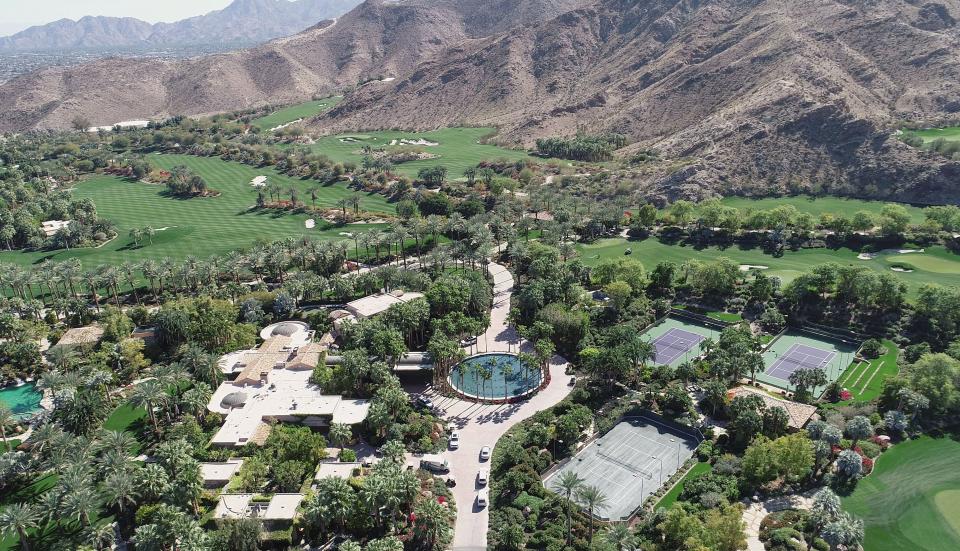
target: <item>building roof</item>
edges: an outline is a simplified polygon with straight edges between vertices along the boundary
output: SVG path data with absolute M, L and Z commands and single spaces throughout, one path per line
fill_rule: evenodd
M 275 368 L 284 365 L 290 358 L 293 352 L 290 346 L 291 338 L 286 336 L 274 336 L 267 340 L 258 349 L 248 352 L 240 359 L 243 369 L 236 379 L 237 384 L 257 384 Z
M 338 395 L 324 395 L 319 388 L 309 382 L 312 372 L 308 370 L 286 369 L 273 369 L 266 381 L 255 384 L 240 384 L 236 382 L 225 382 L 218 387 L 208 404 L 208 410 L 225 415 L 224 424 L 211 440 L 214 444 L 236 446 L 245 444 L 253 438 L 262 424 L 269 420 L 286 420 L 300 422 L 313 426 L 325 426 L 328 421 L 350 424 L 360 423 L 365 419 L 369 410 L 369 400 L 345 399 Z M 231 405 L 235 400 L 224 400 L 238 393 L 246 394 L 247 398 L 241 404 Z
M 794 429 L 802 429 L 810 420 L 817 410 L 815 406 L 799 403 L 788 400 L 775 397 L 762 390 L 747 386 L 738 386 L 728 391 L 728 396 L 731 400 L 739 396 L 746 396 L 755 395 L 760 397 L 768 408 L 773 407 L 781 407 L 786 411 L 788 418 L 788 426 Z
M 76 346 L 92 344 L 99 342 L 102 338 L 104 331 L 102 327 L 94 325 L 78 328 L 73 328 L 66 331 L 55 346 Z
M 359 462 L 342 462 L 324 461 L 319 464 L 316 472 L 315 479 L 318 480 L 329 477 L 333 477 L 347 479 L 353 476 L 353 471 L 363 465 Z
M 205 484 L 225 484 L 240 468 L 243 463 L 243 459 L 230 459 L 225 462 L 209 462 L 200 464 L 201 475 Z
M 239 518 L 248 516 L 265 520 L 290 520 L 295 518 L 298 506 L 304 498 L 304 494 L 276 494 L 266 503 L 259 502 L 251 503 L 255 494 L 220 494 L 213 518 Z
M 401 290 L 397 290 L 389 293 L 379 293 L 372 295 L 347 303 L 346 307 L 348 311 L 357 317 L 362 319 L 374 316 L 387 310 L 394 305 L 408 302 L 424 296 L 422 293 L 412 292 L 405 292 Z
M 42 230 L 46 237 L 50 237 L 56 234 L 61 228 L 65 228 L 69 225 L 70 221 L 62 220 L 50 220 L 42 222 Z

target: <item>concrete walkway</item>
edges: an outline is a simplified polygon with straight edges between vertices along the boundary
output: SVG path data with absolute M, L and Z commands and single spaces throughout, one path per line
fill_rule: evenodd
M 457 479 L 457 486 L 452 489 L 458 509 L 453 543 L 451 549 L 469 551 L 485 551 L 487 547 L 488 509 L 476 507 L 476 496 L 480 487 L 476 484 L 477 474 L 481 469 L 489 471 L 489 461 L 480 462 L 479 451 L 484 446 L 494 447 L 508 429 L 539 411 L 551 407 L 565 398 L 571 390 L 564 375 L 568 361 L 556 355 L 550 365 L 551 380 L 549 385 L 524 402 L 498 405 L 481 404 L 438 395 L 430 389 L 426 392 L 433 400 L 439 413 L 460 431 L 460 449 L 444 452 L 450 463 L 450 473 Z M 490 351 L 517 352 L 520 341 L 516 332 L 507 322 L 514 283 L 513 277 L 504 266 L 491 262 L 487 267 L 494 281 L 494 298 L 491 313 L 491 325 L 483 336 L 479 337 L 477 347 Z
M 810 509 L 812 502 L 812 496 L 805 494 L 796 494 L 798 495 L 782 496 L 755 503 L 750 503 L 744 511 L 743 517 L 747 539 L 748 551 L 764 551 L 764 546 L 759 538 L 760 526 L 763 519 L 771 513 L 791 509 L 798 509 L 805 510 Z

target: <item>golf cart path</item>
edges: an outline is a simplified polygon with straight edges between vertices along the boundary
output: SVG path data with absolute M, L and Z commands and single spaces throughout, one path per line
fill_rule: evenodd
M 549 367 L 551 376 L 550 384 L 526 401 L 513 404 L 480 404 L 439 395 L 432 391 L 427 391 L 441 415 L 459 429 L 460 449 L 443 452 L 450 464 L 450 472 L 458 483 L 452 490 L 456 501 L 457 511 L 454 540 L 450 549 L 468 551 L 485 551 L 487 547 L 488 508 L 477 508 L 476 501 L 478 487 L 476 483 L 477 473 L 482 469 L 489 471 L 489 460 L 481 463 L 479 453 L 483 446 L 494 446 L 509 428 L 539 411 L 551 407 L 565 398 L 571 392 L 566 375 L 567 360 L 555 355 Z M 516 352 L 519 345 L 518 334 L 508 323 L 510 300 L 514 286 L 514 278 L 504 266 L 492 262 L 486 267 L 494 281 L 494 298 L 490 316 L 491 324 L 483 336 L 478 339 L 478 347 L 484 347 L 488 351 Z

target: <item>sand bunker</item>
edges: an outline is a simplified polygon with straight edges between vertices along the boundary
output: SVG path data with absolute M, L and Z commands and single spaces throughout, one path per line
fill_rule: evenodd
M 899 267 L 891 267 L 891 270 L 896 272 L 905 273 L 911 273 L 915 270 Z
M 302 122 L 303 120 L 304 119 L 300 118 L 293 121 L 283 124 L 277 126 L 270 129 L 269 131 L 272 132 L 279 130 L 280 130 L 289 126 Z
M 316 224 L 315 219 L 309 219 L 305 221 L 305 226 L 307 229 L 311 229 L 315 228 Z
M 751 270 L 766 270 L 770 267 L 762 265 L 757 265 L 741 264 L 738 269 L 743 272 L 747 272 Z
M 881 255 L 900 254 L 923 253 L 926 249 L 885 249 L 875 253 L 860 253 L 857 258 L 861 260 L 872 260 Z
M 267 176 L 261 175 L 252 179 L 250 185 L 255 188 L 265 187 L 267 182 Z
M 403 145 L 426 146 L 431 147 L 440 145 L 438 143 L 429 141 L 421 138 L 417 140 L 399 139 L 399 143 Z

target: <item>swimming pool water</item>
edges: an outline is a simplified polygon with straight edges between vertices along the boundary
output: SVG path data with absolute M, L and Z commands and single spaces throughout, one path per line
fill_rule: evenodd
M 26 418 L 31 416 L 40 409 L 40 402 L 42 398 L 42 393 L 36 389 L 34 383 L 28 383 L 18 386 L 13 386 L 0 389 L 0 403 L 9 408 L 13 413 L 15 418 Z
M 542 380 L 542 373 L 538 366 L 523 367 L 517 356 L 510 354 L 483 354 L 465 359 L 452 369 L 449 381 L 454 388 L 470 396 L 488 399 L 501 399 L 519 396 L 539 387 Z M 490 376 L 486 379 L 480 375 L 484 369 Z

